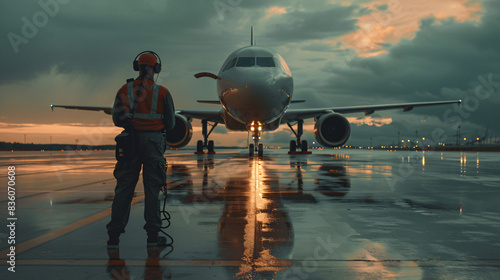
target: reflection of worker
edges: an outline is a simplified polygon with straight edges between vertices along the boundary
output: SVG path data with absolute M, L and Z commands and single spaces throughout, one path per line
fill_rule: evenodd
M 129 218 L 131 203 L 142 165 L 143 171 L 143 180 L 145 196 L 145 203 L 144 216 L 146 223 L 144 227 L 148 237 L 147 242 L 149 246 L 161 246 L 166 244 L 166 238 L 158 235 L 161 227 L 159 192 L 162 186 L 166 185 L 166 164 L 164 156 L 166 145 L 165 132 L 173 128 L 175 124 L 175 111 L 171 95 L 165 87 L 155 84 L 153 78 L 155 73 L 161 72 L 161 59 L 159 64 L 156 53 L 147 51 L 139 54 L 134 61 L 134 70 L 139 71 L 139 76 L 136 80 L 131 79 L 118 90 L 113 108 L 113 121 L 116 126 L 123 127 L 133 137 L 133 153 L 125 159 L 119 160 L 115 166 L 114 175 L 117 180 L 112 208 L 111 220 L 107 225 L 109 238 L 108 243 L 108 248 L 114 248 L 118 246 L 120 233 L 124 233 Z
M 144 267 L 143 279 L 171 279 L 172 277 L 171 272 L 169 268 L 161 265 L 160 261 L 166 258 L 169 254 L 173 252 L 173 246 L 166 246 L 164 247 L 147 247 L 147 258 Z M 107 270 L 110 275 L 111 279 L 117 280 L 122 279 L 135 279 L 131 274 L 127 266 L 126 261 L 120 258 L 120 254 L 119 250 L 108 250 L 108 255 Z

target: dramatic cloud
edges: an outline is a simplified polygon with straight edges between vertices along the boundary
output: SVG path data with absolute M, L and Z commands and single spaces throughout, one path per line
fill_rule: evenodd
M 274 16 L 269 23 L 271 25 L 266 35 L 271 38 L 290 42 L 307 40 L 312 39 L 321 39 L 333 37 L 337 37 L 356 30 L 356 25 L 357 21 L 354 17 L 368 10 L 359 11 L 359 6 L 350 6 L 334 5 L 326 9 L 319 11 L 310 11 L 296 10 L 279 14 L 279 16 Z
M 447 108 L 431 108 L 414 111 L 439 117 L 448 123 L 448 129 L 455 129 L 460 122 L 475 122 L 480 127 L 488 126 L 498 128 L 498 124 L 491 118 L 491 114 L 500 104 L 500 66 L 496 61 L 500 60 L 499 37 L 492 35 L 500 33 L 500 25 L 496 15 L 500 10 L 500 5 L 494 1 L 484 3 L 487 12 L 479 22 L 471 21 L 458 21 L 454 18 L 438 19 L 431 17 L 421 20 L 419 30 L 413 39 L 404 39 L 399 43 L 388 49 L 388 53 L 370 58 L 354 57 L 346 67 L 338 64 L 331 64 L 324 70 L 332 74 L 331 79 L 321 89 L 326 93 L 343 93 L 347 95 L 353 92 L 362 99 L 369 101 L 375 97 L 393 101 L 406 100 L 412 101 L 458 99 L 464 100 L 461 110 L 453 109 L 453 114 L 444 114 Z M 425 125 L 436 125 L 431 122 Z M 470 130 L 478 128 L 470 126 Z

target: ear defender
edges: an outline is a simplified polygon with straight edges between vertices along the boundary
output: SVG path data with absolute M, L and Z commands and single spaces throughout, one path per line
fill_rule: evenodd
M 140 56 L 141 55 L 145 53 L 150 53 L 154 55 L 158 60 L 158 61 L 153 67 L 152 65 L 154 73 L 157 74 L 161 72 L 161 59 L 159 56 L 159 55 L 152 51 L 144 51 L 140 53 L 134 58 L 133 65 L 133 69 L 134 71 L 138 71 L 140 70 L 139 67 L 138 59 Z

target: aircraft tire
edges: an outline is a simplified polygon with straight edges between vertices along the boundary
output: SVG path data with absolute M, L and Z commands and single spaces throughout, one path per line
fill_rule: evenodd
M 261 157 L 263 157 L 263 144 L 259 144 L 258 152 L 258 156 Z
M 255 148 L 254 144 L 250 144 L 249 147 L 249 155 L 250 157 L 254 156 L 254 148 Z
M 296 152 L 297 146 L 296 142 L 295 140 L 291 140 L 290 143 L 290 152 Z
M 302 152 L 307 152 L 308 150 L 308 142 L 305 140 L 304 139 L 301 143 L 301 148 Z
M 202 140 L 198 140 L 197 143 L 197 152 L 203 152 L 203 142 Z
M 212 140 L 211 139 L 208 143 L 208 152 L 212 153 L 213 151 L 214 153 L 214 141 Z

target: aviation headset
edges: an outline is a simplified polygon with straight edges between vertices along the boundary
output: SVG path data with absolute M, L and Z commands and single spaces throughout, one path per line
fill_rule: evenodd
M 133 64 L 133 68 L 135 71 L 139 71 L 139 67 L 138 60 L 139 56 L 145 53 L 151 53 L 157 57 L 158 61 L 153 67 L 153 71 L 157 74 L 161 72 L 161 59 L 159 56 L 159 55 L 152 51 L 144 51 L 140 53 L 134 58 Z

